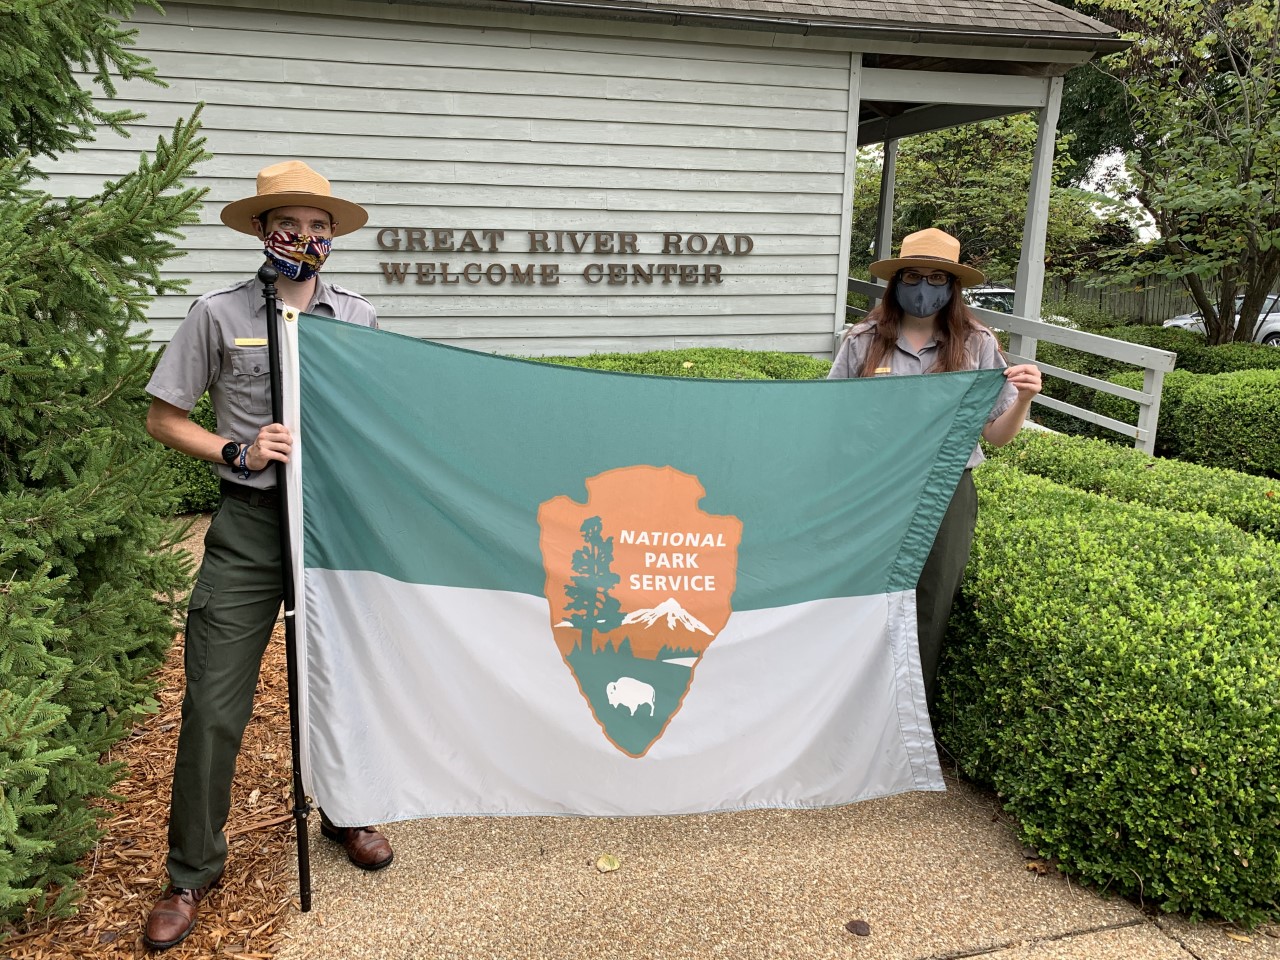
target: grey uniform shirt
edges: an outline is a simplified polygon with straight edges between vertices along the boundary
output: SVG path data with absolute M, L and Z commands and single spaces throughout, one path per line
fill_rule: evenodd
M 938 360 L 939 342 L 931 338 L 918 352 L 900 335 L 894 349 L 883 358 L 873 376 L 897 376 L 927 373 L 933 369 Z M 874 339 L 873 324 L 865 321 L 852 327 L 842 342 L 827 379 L 845 379 L 858 378 L 868 351 Z M 999 350 L 995 335 L 984 328 L 970 333 L 966 349 L 967 369 L 1003 369 L 1008 366 Z M 1017 389 L 1006 381 L 986 422 L 991 423 L 1012 406 L 1017 399 Z M 985 457 L 976 445 L 965 468 L 972 468 L 983 462 Z
M 252 279 L 202 295 L 193 305 L 162 356 L 146 389 L 150 395 L 189 412 L 204 393 L 208 392 L 216 415 L 218 435 L 244 443 L 253 442 L 261 428 L 271 422 L 269 360 L 267 338 L 266 306 L 259 281 Z M 370 302 L 361 296 L 318 278 L 315 293 L 305 312 L 377 329 L 376 311 Z M 220 463 L 211 465 L 222 478 L 242 485 L 265 489 L 275 487 L 275 469 L 253 472 L 245 481 L 228 466 Z

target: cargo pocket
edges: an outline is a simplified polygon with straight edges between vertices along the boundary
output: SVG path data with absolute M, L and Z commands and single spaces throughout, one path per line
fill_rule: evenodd
M 235 348 L 231 355 L 233 376 L 230 380 L 229 389 L 233 391 L 235 403 L 248 413 L 256 415 L 270 415 L 270 390 L 268 349 L 262 348 Z
M 209 627 L 206 608 L 212 596 L 212 590 L 208 585 L 198 582 L 193 589 L 189 603 L 185 634 L 184 667 L 187 680 L 198 681 L 202 676 L 207 665 L 209 641 Z

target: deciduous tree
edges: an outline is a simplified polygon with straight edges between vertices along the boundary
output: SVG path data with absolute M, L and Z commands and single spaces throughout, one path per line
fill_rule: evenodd
M 1121 29 L 1133 47 L 1104 61 L 1109 72 L 1125 86 L 1133 142 L 1128 150 L 1131 194 L 1150 214 L 1161 236 L 1153 248 L 1117 262 L 1120 274 L 1131 277 L 1158 275 L 1183 281 L 1198 306 L 1212 343 L 1251 339 L 1266 295 L 1280 279 L 1280 19 L 1276 0 L 1200 0 L 1175 4 L 1165 0 L 1078 0 L 1077 6 Z M 1242 297 L 1239 324 L 1235 325 L 1236 299 Z
M 964 258 L 986 272 L 995 283 L 1013 282 L 1020 252 L 1037 130 L 1034 118 L 1024 114 L 914 136 L 901 141 L 896 172 L 894 235 L 895 245 L 908 233 L 934 225 L 960 238 Z M 1050 272 L 1077 273 L 1088 270 L 1098 252 L 1128 242 L 1133 234 L 1123 207 L 1108 198 L 1072 186 L 1052 187 L 1045 262 Z M 869 178 L 861 181 L 855 195 L 854 237 L 873 234 L 878 182 Z M 1069 140 L 1059 142 L 1054 168 L 1059 174 L 1070 164 Z

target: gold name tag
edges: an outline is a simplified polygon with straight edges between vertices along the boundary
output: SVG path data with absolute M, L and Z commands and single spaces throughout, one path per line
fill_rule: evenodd
M 876 375 L 885 374 L 891 374 L 892 370 L 891 367 L 877 367 L 874 371 Z
M 264 338 L 235 338 L 234 342 L 236 346 L 266 346 L 269 342 Z

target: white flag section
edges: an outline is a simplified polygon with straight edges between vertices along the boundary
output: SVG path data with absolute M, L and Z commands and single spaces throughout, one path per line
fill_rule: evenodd
M 943 789 L 924 699 L 915 634 L 914 583 L 961 470 L 999 388 L 998 375 L 968 374 L 842 382 L 703 381 L 604 374 L 478 354 L 305 316 L 285 323 L 286 418 L 296 438 L 289 476 L 297 603 L 303 774 L 306 790 L 337 825 L 359 825 L 438 815 L 646 815 L 838 804 L 905 791 Z

